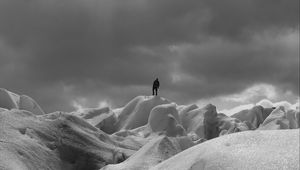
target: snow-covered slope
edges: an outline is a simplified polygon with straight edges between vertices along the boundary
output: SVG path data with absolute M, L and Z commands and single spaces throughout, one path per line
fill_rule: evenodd
M 67 170 L 79 169 L 86 170 L 100 168 L 109 163 L 114 163 L 122 161 L 135 152 L 125 148 L 122 144 L 112 140 L 109 136 L 78 117 L 73 116 L 69 114 L 58 112 L 41 116 L 37 116 L 27 111 L 17 110 L 14 109 L 9 111 L 0 112 L 0 165 L 1 169 L 21 169 L 36 170 L 40 169 Z
M 69 113 L 57 112 L 45 114 L 38 104 L 30 97 L 13 93 L 0 88 L 0 169 L 7 170 L 13 169 L 30 170 L 38 170 L 42 169 L 53 170 L 100 170 L 134 170 L 157 169 L 184 170 L 201 169 L 299 169 L 299 146 L 299 110 L 286 110 L 282 107 L 272 108 L 264 108 L 260 106 L 256 106 L 249 110 L 245 110 L 235 114 L 230 117 L 222 113 L 218 113 L 216 106 L 209 104 L 203 107 L 199 107 L 195 104 L 187 105 L 180 105 L 158 96 L 138 96 L 123 107 L 116 109 L 107 107 L 99 108 L 87 108 Z
M 125 161 L 119 164 L 113 165 L 109 165 L 100 170 L 146 170 L 165 160 L 186 149 L 194 145 L 192 141 L 189 138 L 185 137 L 179 137 L 173 138 L 175 137 L 158 136 L 150 141 L 145 145 L 137 152 L 128 159 Z
M 258 169 L 271 170 L 279 169 L 282 170 L 299 170 L 299 129 L 296 130 L 287 130 L 265 131 L 248 131 L 222 136 L 192 147 L 176 155 L 152 168 L 150 170 L 214 170 L 218 169 L 227 170 L 239 169 L 248 170 Z
M 170 103 L 167 99 L 162 98 L 158 96 L 138 96 L 131 101 L 123 108 L 118 117 L 118 121 L 116 125 L 118 129 L 118 130 L 123 129 L 133 129 L 144 125 L 147 124 L 149 115 L 151 110 L 156 106 L 158 105 Z
M 73 114 L 84 119 L 92 125 L 109 134 L 111 134 L 115 132 L 117 127 L 113 126 L 116 123 L 117 119 L 116 115 L 109 107 L 105 107 L 103 108 L 88 108 L 84 109 L 81 111 L 77 112 L 73 112 Z

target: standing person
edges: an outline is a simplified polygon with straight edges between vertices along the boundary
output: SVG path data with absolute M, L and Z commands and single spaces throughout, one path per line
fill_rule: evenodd
M 158 79 L 157 77 L 153 83 L 153 88 L 152 89 L 153 95 L 156 95 L 157 97 L 157 94 L 160 84 L 158 80 Z M 154 92 L 155 92 L 155 93 L 154 94 Z

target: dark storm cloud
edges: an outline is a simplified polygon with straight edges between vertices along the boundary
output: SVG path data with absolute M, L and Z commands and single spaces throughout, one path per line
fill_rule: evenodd
M 284 1 L 280 0 L 247 0 L 243 1 L 233 0 L 226 1 L 206 0 L 199 1 L 193 0 L 184 1 L 178 0 L 128 0 L 124 1 L 110 0 L 29 0 L 25 1 L 15 0 L 2 0 L 0 4 L 0 86 L 21 93 L 25 93 L 33 97 L 47 110 L 71 110 L 70 102 L 78 97 L 90 98 L 91 105 L 96 103 L 100 100 L 111 100 L 113 104 L 119 105 L 127 102 L 130 98 L 140 94 L 148 94 L 153 79 L 158 76 L 163 83 L 164 95 L 180 102 L 185 102 L 206 96 L 228 93 L 243 89 L 251 83 L 260 82 L 267 82 L 290 88 L 297 89 L 297 76 L 294 72 L 298 67 L 296 54 L 289 51 L 289 46 L 284 46 L 280 40 L 267 37 L 265 41 L 279 41 L 268 46 L 268 42 L 261 43 L 265 48 L 254 49 L 252 46 L 260 40 L 253 40 L 253 36 L 268 32 L 277 32 L 275 36 L 287 30 L 298 28 L 299 6 L 299 0 Z M 174 80 L 174 75 L 180 78 L 184 75 L 184 82 Z M 178 47 L 176 53 L 169 48 L 173 46 Z M 298 48 L 292 43 L 292 51 Z M 183 47 L 186 43 L 189 47 Z M 241 63 L 238 67 L 236 63 Z
M 260 82 L 274 84 L 285 90 L 292 90 L 295 94 L 299 94 L 299 85 L 298 81 L 299 77 L 298 72 L 299 67 L 298 48 L 298 31 L 293 31 L 275 35 L 259 35 L 245 43 L 238 43 L 220 39 L 214 39 L 210 40 L 206 43 L 199 45 L 189 45 L 178 47 L 177 51 L 181 51 L 181 70 L 187 74 L 193 76 L 196 81 L 204 77 L 203 81 L 198 83 L 192 82 L 191 85 L 196 85 L 200 88 L 205 87 L 204 89 L 196 91 L 190 94 L 200 95 L 204 95 L 203 97 L 214 95 L 226 94 L 240 91 L 246 87 Z M 197 88 L 187 88 L 195 90 Z
M 274 26 L 277 29 L 284 29 L 287 27 L 294 27 L 298 26 L 299 20 L 299 1 L 297 0 L 286 1 L 282 0 L 245 0 L 241 1 L 235 0 L 220 1 L 216 0 L 206 0 L 205 2 L 206 6 L 210 9 L 212 16 L 211 20 L 207 27 L 209 32 L 214 35 L 226 36 L 226 38 L 244 38 L 250 35 L 254 32 L 264 30 Z

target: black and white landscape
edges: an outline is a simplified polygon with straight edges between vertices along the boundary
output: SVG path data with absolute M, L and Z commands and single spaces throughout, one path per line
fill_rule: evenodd
M 269 108 L 265 108 L 259 105 L 247 110 L 243 110 L 230 116 L 217 112 L 216 106 L 209 104 L 202 108 L 194 104 L 190 105 L 180 105 L 158 96 L 137 96 L 122 108 L 114 109 L 108 107 L 98 108 L 88 108 L 68 113 L 59 111 L 45 114 L 38 104 L 31 98 L 25 95 L 18 95 L 1 88 L 0 95 L 0 121 L 1 125 L 0 134 L 0 169 L 58 169 L 69 170 L 75 169 L 86 170 L 101 169 L 105 170 L 160 169 L 196 170 L 201 169 L 299 169 L 299 110 L 288 109 L 282 106 Z
M 270 169 L 299 170 L 299 140 L 300 136 L 299 89 L 299 0 L 160 0 L 0 0 L 0 170 L 161 170 Z M 152 95 L 152 83 L 157 77 L 160 83 L 157 96 Z

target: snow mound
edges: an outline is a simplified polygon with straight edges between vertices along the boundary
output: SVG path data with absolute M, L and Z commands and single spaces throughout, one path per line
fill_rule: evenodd
M 146 170 L 154 166 L 180 152 L 194 145 L 193 144 L 192 142 L 189 138 L 185 137 L 176 138 L 172 137 L 160 136 L 156 138 L 155 138 L 142 147 L 141 149 L 125 161 L 119 164 L 111 165 L 109 165 L 101 169 L 102 170 Z
M 227 115 L 220 113 L 218 115 L 218 122 L 219 136 L 226 135 L 224 134 L 229 134 L 243 131 L 252 130 L 256 128 L 250 123 L 246 121 L 242 122 L 242 121 L 236 118 L 230 117 L 227 116 Z
M 106 133 L 111 134 L 115 132 L 116 130 L 115 126 L 112 126 L 116 123 L 117 119 L 115 114 L 109 107 L 106 107 L 102 108 L 91 108 L 83 109 L 82 112 L 74 112 L 73 114 L 78 116 L 84 119 L 92 125 L 98 128 Z
M 202 108 L 199 108 L 195 105 L 191 105 L 180 110 L 180 119 L 181 117 L 183 127 L 186 129 L 187 133 L 192 133 L 196 134 L 200 138 L 210 139 L 218 136 L 218 132 L 217 125 L 218 125 L 217 120 L 217 115 L 216 108 L 213 104 L 209 104 Z
M 151 110 L 156 106 L 164 104 L 171 103 L 166 99 L 162 98 L 158 96 L 138 96 L 128 103 L 123 109 L 118 117 L 118 121 L 116 125 L 118 130 L 123 129 L 133 129 L 147 124 L 149 115 Z
M 30 97 L 25 95 L 21 95 L 20 98 L 19 105 L 19 109 L 22 110 L 26 110 L 33 113 L 37 115 L 40 115 L 45 114 L 44 112 L 38 104 Z
M 261 123 L 265 120 L 274 109 L 275 108 L 265 108 L 261 106 L 254 106 L 252 109 L 248 110 L 244 110 L 232 115 L 231 117 L 236 118 L 242 121 L 246 121 L 252 124 L 253 127 L 258 128 Z
M 182 122 L 182 124 L 186 129 L 188 132 L 192 131 L 189 127 L 189 123 L 194 123 L 189 121 L 192 121 L 193 119 L 197 119 L 197 115 L 198 116 L 201 114 L 197 114 L 197 109 L 199 109 L 197 105 L 193 104 L 193 105 L 186 106 L 182 106 L 179 108 L 178 109 L 179 115 Z
M 167 136 L 177 136 L 177 135 L 181 136 L 185 134 L 185 130 L 180 123 L 178 112 L 176 109 L 176 104 L 174 103 L 170 103 L 172 104 L 167 104 L 156 106 L 156 107 L 152 109 L 148 120 L 148 124 L 152 132 L 165 132 Z
M 300 128 L 300 113 L 298 109 L 298 111 L 294 110 L 288 110 L 286 113 L 286 117 L 289 121 L 289 128 L 291 129 L 295 129 Z
M 180 123 L 179 117 L 176 108 L 176 104 L 172 103 L 170 104 L 165 104 L 159 105 L 155 107 L 151 110 L 150 115 L 148 119 L 148 123 L 145 125 L 134 129 L 124 130 L 118 131 L 111 135 L 112 138 L 122 142 L 137 146 L 137 150 L 139 149 L 153 139 L 158 137 L 159 136 L 167 136 L 171 137 L 182 136 L 186 136 L 185 131 L 185 130 Z
M 28 96 L 24 95 L 19 95 L 2 88 L 0 88 L 0 108 L 4 108 L 9 110 L 11 109 L 15 109 L 26 110 L 31 112 L 37 115 L 45 114 L 43 110 L 41 108 L 33 99 Z
M 264 108 L 260 106 L 256 106 L 251 109 L 242 111 L 230 116 L 217 112 L 216 106 L 209 104 L 201 108 L 196 105 L 178 105 L 164 98 L 156 96 L 138 96 L 123 107 L 114 109 L 108 107 L 98 108 L 88 108 L 69 113 L 57 112 L 45 114 L 38 104 L 30 97 L 13 93 L 0 88 L 0 169 L 12 169 L 37 170 L 41 169 L 58 170 L 100 170 L 117 170 L 164 169 L 176 170 L 221 169 L 299 169 L 299 129 L 300 119 L 299 110 L 288 110 L 283 107 L 271 108 Z
M 264 99 L 262 100 L 256 104 L 259 105 L 260 105 L 266 108 L 268 108 L 275 107 L 275 108 L 280 106 L 284 107 L 285 110 L 299 110 L 296 108 L 299 108 L 299 101 L 297 102 L 293 105 L 290 103 L 286 101 L 281 101 L 273 103 L 273 102 L 267 99 Z
M 179 113 L 180 119 L 182 119 L 182 120 L 187 116 L 188 112 L 189 112 L 191 111 L 200 108 L 195 104 L 191 104 L 193 105 L 183 106 L 178 106 L 177 109 Z
M 0 165 L 1 169 L 20 169 L 37 170 L 41 169 L 70 170 L 76 169 L 83 170 L 92 170 L 101 168 L 107 164 L 121 162 L 134 153 L 135 151 L 126 148 L 124 143 L 119 143 L 111 138 L 106 134 L 99 130 L 82 119 L 66 113 L 57 112 L 45 115 L 37 116 L 28 111 L 12 109 L 12 110 L 0 112 L 0 151 Z
M 0 107 L 2 108 L 9 109 L 9 110 L 14 108 L 18 108 L 19 102 L 20 99 L 19 95 L 16 94 L 6 90 L 7 89 L 0 88 Z
M 282 106 L 280 106 L 271 112 L 271 113 L 264 121 L 259 128 L 259 129 L 264 130 L 286 129 L 292 129 L 299 128 L 299 112 L 294 110 L 292 110 L 286 111 L 284 107 Z
M 299 129 L 296 130 L 256 131 L 249 131 L 232 134 L 213 139 L 190 148 L 174 156 L 150 169 L 153 170 L 200 170 L 204 169 L 206 170 L 225 169 L 223 170 L 242 169 L 248 170 L 257 169 L 272 170 L 276 169 L 289 170 L 299 170 Z

